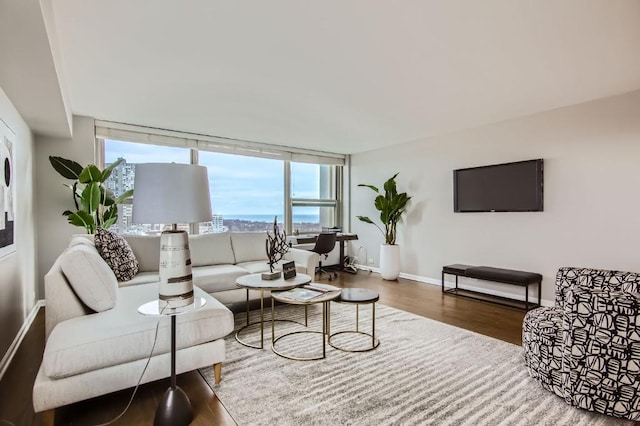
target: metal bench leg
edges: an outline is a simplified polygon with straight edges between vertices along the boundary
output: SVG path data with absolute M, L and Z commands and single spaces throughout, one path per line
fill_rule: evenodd
M 542 281 L 538 282 L 538 305 L 541 306 L 541 282 Z

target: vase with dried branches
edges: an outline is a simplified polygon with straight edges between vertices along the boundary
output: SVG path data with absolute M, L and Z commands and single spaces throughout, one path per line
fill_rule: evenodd
M 270 271 L 270 272 L 262 273 L 262 279 L 267 280 L 271 280 L 279 278 L 281 273 L 280 271 L 274 271 L 274 265 L 283 258 L 284 254 L 288 251 L 289 247 L 286 240 L 286 234 L 284 231 L 280 232 L 277 222 L 277 216 L 274 216 L 273 229 L 271 232 L 267 231 L 266 250 Z

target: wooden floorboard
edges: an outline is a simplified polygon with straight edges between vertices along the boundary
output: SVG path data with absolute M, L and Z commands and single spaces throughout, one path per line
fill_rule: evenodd
M 395 281 L 383 281 L 378 274 L 360 271 L 356 274 L 340 273 L 337 279 L 328 282 L 327 278 L 316 280 L 344 287 L 361 287 L 373 289 L 380 293 L 380 303 L 419 315 L 519 345 L 521 344 L 521 326 L 525 311 L 495 304 L 441 293 L 440 287 L 402 279 Z M 42 415 L 33 413 L 31 393 L 36 374 L 41 362 L 44 345 L 44 310 L 41 309 L 9 368 L 0 382 L 0 426 L 7 424 L 22 425 L 41 425 Z M 133 389 L 122 391 L 70 405 L 55 410 L 55 425 L 93 425 L 106 422 L 116 417 L 127 405 Z M 235 425 L 234 421 L 206 382 L 196 370 L 178 376 L 178 385 L 190 396 L 195 416 L 193 425 Z M 152 424 L 157 403 L 169 385 L 170 380 L 166 379 L 140 386 L 132 404 L 123 417 L 113 424 L 117 425 Z M 222 371 L 224 381 L 224 363 Z

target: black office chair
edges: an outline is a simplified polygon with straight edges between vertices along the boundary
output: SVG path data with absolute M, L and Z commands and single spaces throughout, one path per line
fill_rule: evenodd
M 327 259 L 328 255 L 335 247 L 337 234 L 335 233 L 322 233 L 317 236 L 314 248 L 310 250 L 317 253 L 321 256 L 324 256 L 325 260 Z M 329 275 L 329 280 L 332 280 L 333 278 L 337 278 L 337 273 L 334 271 L 330 271 L 322 267 L 322 260 L 320 260 L 319 265 L 316 269 L 315 274 L 320 273 L 321 279 L 323 273 Z

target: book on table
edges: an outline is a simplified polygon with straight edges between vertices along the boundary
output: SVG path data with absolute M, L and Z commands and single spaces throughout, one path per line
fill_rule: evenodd
M 310 283 L 308 284 L 303 286 L 303 288 L 315 291 L 322 293 L 325 293 L 333 291 L 339 291 L 342 289 L 340 288 L 332 285 L 319 283 Z
M 324 293 L 317 291 L 300 287 L 292 289 L 280 293 L 281 296 L 287 299 L 295 301 L 308 301 L 323 295 Z

